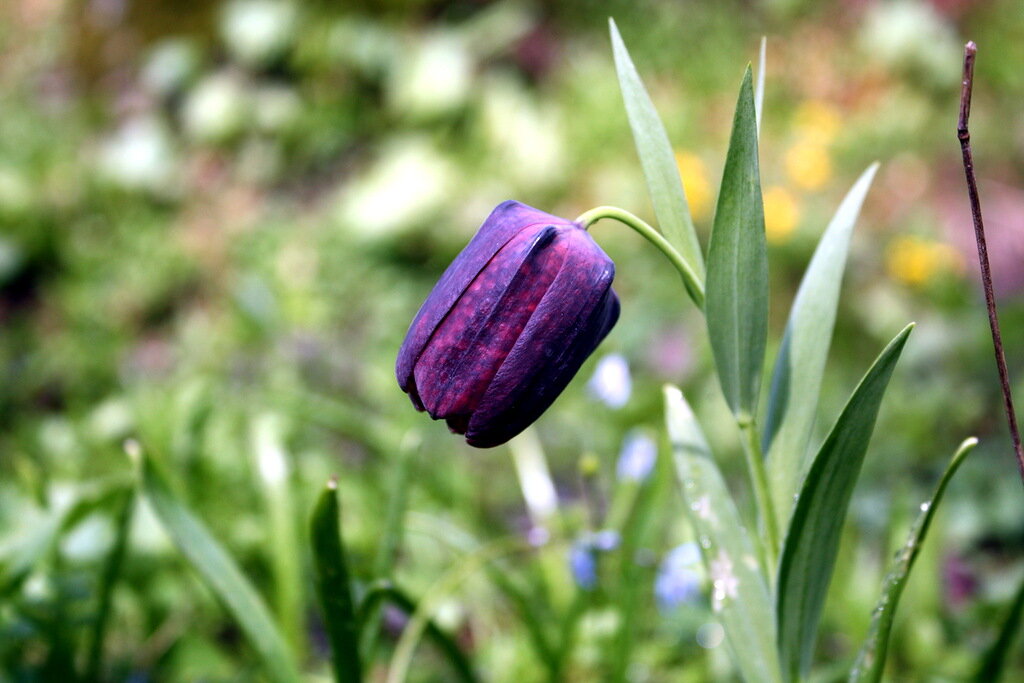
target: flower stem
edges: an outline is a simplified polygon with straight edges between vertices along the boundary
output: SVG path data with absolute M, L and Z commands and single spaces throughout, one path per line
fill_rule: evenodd
M 979 196 L 975 176 L 968 124 L 973 86 L 974 64 L 977 48 L 972 40 L 965 45 L 961 96 L 957 132 L 960 143 L 974 227 L 983 287 L 1000 384 L 1006 416 L 1020 476 L 1024 482 L 1024 448 L 1018 428 L 998 318 Z
M 773 502 L 768 486 L 761 447 L 756 422 L 753 418 L 740 418 L 738 425 L 744 437 L 744 450 L 759 515 L 763 522 L 767 546 L 765 571 L 771 575 L 779 550 L 779 537 L 776 517 Z
M 599 206 L 580 215 L 575 222 L 581 225 L 585 229 L 589 228 L 592 224 L 603 218 L 610 218 L 618 221 L 628 226 L 645 238 L 663 253 L 681 275 L 688 293 L 699 309 L 703 310 L 705 296 L 703 283 L 679 252 L 653 227 L 638 217 L 620 208 L 609 206 Z

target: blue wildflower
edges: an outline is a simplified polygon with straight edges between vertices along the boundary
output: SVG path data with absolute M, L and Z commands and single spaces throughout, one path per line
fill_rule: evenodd
M 624 356 L 612 353 L 602 358 L 598 363 L 593 375 L 587 385 L 589 391 L 593 397 L 604 403 L 611 408 L 616 409 L 623 407 L 629 400 L 632 390 L 632 384 L 630 370 L 628 362 Z
M 595 533 L 587 534 L 574 542 L 569 551 L 569 560 L 570 570 L 578 586 L 585 590 L 591 590 L 597 585 L 598 557 L 600 553 L 611 552 L 619 546 L 621 538 L 618 532 L 614 530 L 602 530 Z
M 646 433 L 635 430 L 626 435 L 617 464 L 617 475 L 620 480 L 639 482 L 646 480 L 654 467 L 657 457 L 657 445 Z
M 654 587 L 656 600 L 662 610 L 667 611 L 687 602 L 691 602 L 699 597 L 701 588 L 700 551 L 696 543 L 688 542 L 673 548 L 664 558 L 659 568 Z

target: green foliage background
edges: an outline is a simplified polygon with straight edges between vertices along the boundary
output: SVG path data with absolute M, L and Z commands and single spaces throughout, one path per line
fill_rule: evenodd
M 394 354 L 429 287 L 494 205 L 509 197 L 570 218 L 597 204 L 619 204 L 654 222 L 620 95 L 605 27 L 613 15 L 676 147 L 699 235 L 706 244 L 742 69 L 768 35 L 768 76 L 760 148 L 770 267 L 769 340 L 779 340 L 800 275 L 833 210 L 865 166 L 882 162 L 857 226 L 822 396 L 817 442 L 876 353 L 908 319 L 919 323 L 890 386 L 853 503 L 818 647 L 822 674 L 849 666 L 863 637 L 890 558 L 957 444 L 970 433 L 982 440 L 951 487 L 904 596 L 889 657 L 894 680 L 950 679 L 970 675 L 1021 581 L 1024 508 L 999 405 L 954 132 L 961 45 L 969 37 L 980 45 L 972 125 L 1012 377 L 1024 379 L 1024 230 L 1024 17 L 1017 2 L 598 2 L 186 2 L 15 0 L 0 5 L 0 634 L 0 680 L 50 680 L 86 670 L 101 598 L 102 570 L 116 544 L 121 499 L 105 492 L 132 477 L 123 441 L 136 438 L 263 595 L 307 674 L 326 677 L 330 666 L 315 596 L 305 525 L 325 480 L 337 474 L 351 574 L 362 582 L 374 577 L 399 458 L 410 457 L 408 515 L 393 575 L 412 595 L 424 595 L 465 553 L 441 539 L 467 533 L 482 543 L 524 534 L 531 525 L 507 447 L 475 452 L 412 409 L 392 378 Z M 566 607 L 578 596 L 563 558 L 571 539 L 602 524 L 594 513 L 623 495 L 614 467 L 624 435 L 635 427 L 661 434 L 661 384 L 681 384 L 748 513 L 741 452 L 700 322 L 663 258 L 627 231 L 602 222 L 592 232 L 617 263 L 622 319 L 596 356 L 621 352 L 633 368 L 633 396 L 622 410 L 602 405 L 585 391 L 592 360 L 537 427 L 561 502 L 550 548 L 505 560 L 525 577 L 542 576 L 550 609 Z M 264 675 L 238 627 L 190 570 L 147 507 L 135 505 L 117 583 L 112 587 L 101 671 L 109 680 L 246 680 Z M 730 671 L 724 649 L 697 644 L 710 613 L 703 602 L 658 611 L 651 588 L 658 559 L 690 535 L 681 500 L 665 476 L 656 477 L 638 543 L 648 561 L 635 569 L 613 554 L 582 618 L 565 680 L 722 680 Z M 469 651 L 488 681 L 538 680 L 540 668 L 508 597 L 478 571 L 443 600 L 437 619 Z M 445 666 L 424 646 L 411 679 L 445 681 Z M 635 626 L 628 673 L 610 657 L 624 621 Z M 383 672 L 399 626 L 387 615 L 375 672 Z M 1019 643 L 1009 678 L 1024 673 Z

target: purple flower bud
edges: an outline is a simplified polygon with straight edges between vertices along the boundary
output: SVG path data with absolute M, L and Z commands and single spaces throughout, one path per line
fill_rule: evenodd
M 553 402 L 617 321 L 620 302 L 611 288 L 615 266 L 581 226 L 513 201 L 499 204 L 467 246 L 449 266 L 413 320 L 398 356 L 396 371 L 399 384 L 418 410 L 426 410 L 433 419 L 445 419 L 452 432 L 464 434 L 469 445 L 484 448 L 503 444 L 535 421 Z

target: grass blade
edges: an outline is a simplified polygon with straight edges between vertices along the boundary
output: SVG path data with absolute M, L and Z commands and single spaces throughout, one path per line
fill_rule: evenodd
M 0 547 L 0 600 L 20 588 L 23 582 L 35 566 L 51 553 L 62 535 L 91 513 L 118 501 L 130 485 L 130 481 L 118 477 L 83 484 L 75 491 L 75 498 L 66 504 L 28 513 L 28 520 L 17 529 L 5 534 Z
M 699 280 L 703 281 L 705 271 L 701 248 L 691 216 L 672 146 L 662 123 L 631 59 L 614 21 L 609 19 L 610 32 L 614 59 L 627 115 L 643 170 L 659 227 Z M 699 301 L 697 294 L 688 287 L 688 292 L 695 302 Z
M 748 65 L 743 79 L 737 104 L 709 248 L 706 293 L 706 313 L 709 336 L 722 388 L 730 408 L 740 421 L 751 420 L 755 412 L 763 367 L 767 330 L 768 298 L 768 272 L 763 209 L 759 176 L 757 141 L 751 71 Z
M 476 551 L 460 559 L 459 563 L 450 569 L 432 584 L 422 597 L 404 629 L 395 647 L 387 677 L 387 683 L 398 683 L 406 681 L 418 643 L 437 608 L 460 584 L 485 566 L 509 554 L 531 549 L 520 536 L 510 536 L 495 540 Z
M 331 649 L 335 678 L 338 683 L 359 683 L 362 679 L 359 651 L 359 630 L 352 595 L 346 555 L 340 529 L 340 510 L 336 480 L 328 482 L 315 507 L 311 521 L 311 536 L 318 594 L 325 618 L 326 629 Z
M 894 565 L 885 579 L 880 599 L 873 614 L 870 629 L 849 676 L 849 682 L 878 682 L 882 678 L 890 633 L 897 606 L 909 575 L 939 504 L 951 479 L 967 455 L 979 442 L 973 437 L 966 440 L 960 445 L 942 476 L 931 498 L 921 506 L 921 511 L 910 531 L 907 541 L 895 558 Z
M 795 297 L 773 371 L 762 446 L 768 454 L 770 483 L 773 496 L 779 528 L 786 528 L 792 499 L 806 464 L 808 445 L 812 435 L 820 390 L 835 321 L 841 285 L 853 228 L 878 166 L 873 163 L 860 177 L 843 200 L 820 240 Z
M 380 605 L 388 601 L 410 617 L 416 613 L 417 605 L 406 593 L 386 580 L 379 580 L 370 585 L 359 606 L 358 621 L 361 627 L 372 626 L 373 615 L 379 612 Z M 474 683 L 478 680 L 467 657 L 453 639 L 432 620 L 428 619 L 425 625 L 424 636 L 434 643 L 451 665 L 459 680 L 465 683 Z
M 777 587 L 777 612 L 780 655 L 787 679 L 798 679 L 809 667 L 825 597 L 835 564 L 843 524 L 855 484 L 860 472 L 884 393 L 896 363 L 912 329 L 911 323 L 886 346 L 858 385 L 812 462 L 795 505 L 779 565 Z
M 550 679 L 557 680 L 560 676 L 561 658 L 554 645 L 548 627 L 554 621 L 550 601 L 545 599 L 545 593 L 539 581 L 529 583 L 525 586 L 503 567 L 499 560 L 485 565 L 488 578 L 502 593 L 517 612 L 525 627 L 536 655 L 548 671 Z M 480 551 L 483 545 L 464 530 L 446 521 L 442 521 L 430 516 L 412 513 L 409 517 L 409 530 L 426 534 L 466 555 Z
M 776 644 L 775 618 L 766 580 L 759 567 L 754 548 L 694 415 L 679 389 L 668 385 L 665 390 L 667 428 L 689 518 L 698 536 L 705 564 L 712 581 L 712 606 L 725 631 L 727 640 L 743 678 L 749 682 L 781 680 Z
M 1022 581 L 1001 626 L 997 637 L 986 651 L 981 660 L 978 670 L 973 679 L 974 683 L 997 683 L 1002 678 L 1007 657 L 1017 636 L 1024 613 L 1024 581 Z
M 412 474 L 412 466 L 421 445 L 421 439 L 418 434 L 410 432 L 403 439 L 388 473 L 388 478 L 392 484 L 389 494 L 383 531 L 373 565 L 373 577 L 380 579 L 391 578 L 394 566 L 404 535 L 409 484 Z M 381 614 L 370 615 L 371 625 L 360 629 L 360 650 L 363 654 L 364 661 L 370 662 L 375 658 L 380 632 L 380 624 Z
M 251 425 L 251 455 L 264 503 L 265 519 L 274 542 L 268 550 L 274 579 L 274 596 L 273 605 L 277 621 L 293 652 L 298 653 L 303 634 L 304 599 L 301 566 L 302 552 L 299 542 L 300 536 L 291 486 L 291 466 L 284 443 L 284 420 L 279 414 L 268 413 L 256 416 Z
M 98 604 L 96 617 L 91 630 L 87 653 L 85 680 L 98 681 L 103 679 L 101 672 L 102 668 L 103 648 L 110 612 L 114 587 L 119 576 L 127 549 L 130 524 L 135 503 L 134 491 L 127 490 L 116 517 L 116 534 L 114 544 L 104 565 L 98 589 Z
M 129 452 L 135 462 L 139 492 L 148 503 L 179 551 L 223 605 L 238 625 L 258 655 L 271 679 L 285 683 L 301 681 L 301 677 L 283 639 L 264 602 L 237 565 L 201 522 L 172 492 L 163 476 L 136 444 Z

